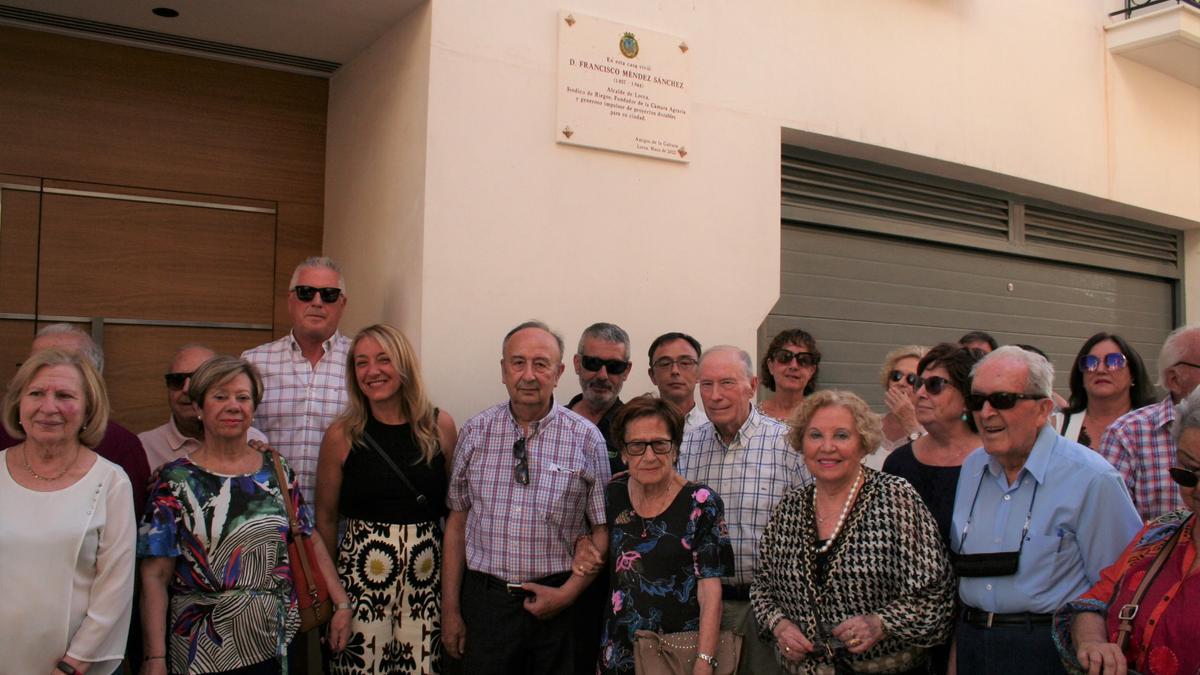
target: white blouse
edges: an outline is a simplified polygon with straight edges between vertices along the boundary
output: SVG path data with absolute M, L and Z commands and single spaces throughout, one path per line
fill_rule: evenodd
M 8 471 L 5 451 L 0 451 L 0 599 L 0 671 L 16 673 L 50 673 L 64 654 L 93 664 L 89 672 L 104 675 L 118 669 L 125 652 L 133 600 L 136 531 L 131 483 L 122 468 L 100 457 L 83 478 L 67 488 L 50 492 L 36 492 L 19 485 Z

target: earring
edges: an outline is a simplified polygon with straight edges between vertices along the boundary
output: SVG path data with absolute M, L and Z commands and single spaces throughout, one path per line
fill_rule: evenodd
M 969 414 L 965 409 L 961 416 L 961 420 L 965 422 L 969 420 Z

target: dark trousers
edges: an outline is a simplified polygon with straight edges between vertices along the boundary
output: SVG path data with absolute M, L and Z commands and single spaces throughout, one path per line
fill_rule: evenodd
M 609 570 L 606 566 L 587 588 L 581 594 L 574 605 L 575 662 L 576 666 L 575 671 L 577 675 L 594 675 L 597 668 L 606 611 L 611 602 Z
M 970 624 L 959 617 L 956 628 L 956 660 L 958 673 L 974 675 L 1009 675 L 1013 673 L 1024 675 L 1066 675 L 1053 641 L 1050 623 L 1034 623 L 1025 625 L 984 627 Z
M 575 669 L 574 608 L 568 608 L 558 615 L 547 620 L 540 620 L 524 608 L 523 597 L 506 590 L 501 582 L 487 575 L 466 570 L 461 593 L 461 607 L 466 630 L 466 644 L 461 670 L 472 675 L 505 674 L 519 675 L 570 674 Z

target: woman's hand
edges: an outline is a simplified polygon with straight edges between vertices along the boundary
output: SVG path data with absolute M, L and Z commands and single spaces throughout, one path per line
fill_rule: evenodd
M 773 631 L 780 653 L 787 660 L 793 662 L 799 662 L 805 659 L 808 653 L 812 652 L 814 648 L 811 642 L 793 622 L 783 618 L 775 627 Z
M 1081 666 L 1087 671 L 1088 675 L 1127 675 L 1127 661 L 1117 644 L 1106 642 L 1090 641 L 1077 644 L 1077 658 Z
M 852 617 L 844 621 L 832 630 L 833 636 L 845 643 L 848 651 L 855 654 L 860 654 L 869 650 L 886 636 L 882 620 L 878 615 L 871 614 Z
M 914 406 L 908 392 L 899 386 L 894 385 L 888 388 L 885 394 L 885 404 L 903 429 L 906 435 L 919 430 Z
M 334 613 L 329 626 L 326 637 L 326 642 L 330 650 L 335 653 L 342 651 L 346 646 L 349 636 L 351 620 L 353 613 L 352 609 L 347 608 L 343 609 L 337 609 Z
M 572 565 L 572 572 L 579 576 L 585 576 L 599 571 L 604 566 L 604 555 L 595 545 L 590 536 L 585 534 L 576 539 L 574 559 Z

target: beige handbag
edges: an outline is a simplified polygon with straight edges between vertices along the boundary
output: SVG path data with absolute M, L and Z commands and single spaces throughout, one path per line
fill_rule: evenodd
M 690 675 L 698 652 L 698 631 L 675 632 L 666 634 L 645 630 L 638 630 L 635 634 L 634 648 L 635 670 L 636 675 Z M 741 653 L 743 637 L 727 630 L 720 631 L 715 657 L 717 661 L 716 675 L 731 675 L 736 671 Z

